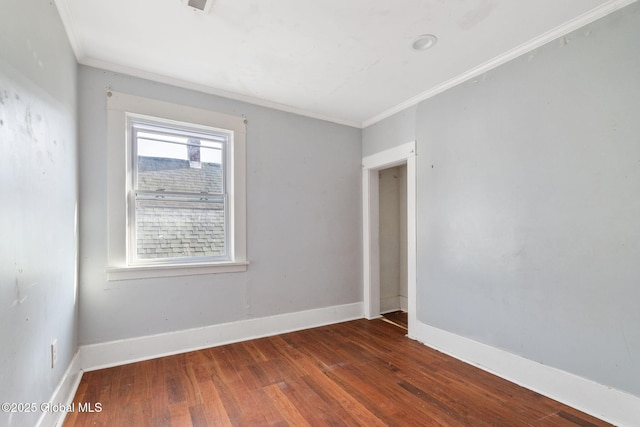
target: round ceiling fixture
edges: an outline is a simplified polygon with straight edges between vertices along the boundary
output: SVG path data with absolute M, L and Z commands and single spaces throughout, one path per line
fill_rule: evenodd
M 424 51 L 432 47 L 436 44 L 438 39 L 435 35 L 431 34 L 424 34 L 415 38 L 412 43 L 411 46 L 412 49 L 418 51 Z

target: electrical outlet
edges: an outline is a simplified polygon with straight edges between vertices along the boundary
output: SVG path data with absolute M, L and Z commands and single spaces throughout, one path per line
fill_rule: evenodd
M 51 344 L 51 349 L 50 347 L 51 352 L 50 356 L 51 366 L 52 370 L 55 366 L 57 361 L 57 339 L 54 339 Z

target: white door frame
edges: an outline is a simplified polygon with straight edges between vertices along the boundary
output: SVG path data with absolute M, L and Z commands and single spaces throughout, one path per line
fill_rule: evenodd
M 415 158 L 416 154 L 415 141 L 414 141 L 362 158 L 363 232 L 363 280 L 364 316 L 368 319 L 380 317 L 380 277 L 379 232 L 379 179 L 378 172 L 382 169 L 406 164 L 407 168 L 407 254 L 408 306 L 408 334 L 411 338 L 416 324 L 416 175 Z

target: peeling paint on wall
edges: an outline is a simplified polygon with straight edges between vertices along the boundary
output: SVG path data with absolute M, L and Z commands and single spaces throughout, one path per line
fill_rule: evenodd
M 76 119 L 76 63 L 57 12 L 48 1 L 36 0 L 27 2 L 0 2 L 0 130 L 0 242 L 0 353 L 0 402 L 45 402 L 51 399 L 56 385 L 60 382 L 77 348 L 75 291 L 76 259 L 75 207 L 77 200 Z M 0 413 L 0 426 L 36 425 L 41 413 Z M 49 346 L 54 338 L 58 343 L 58 365 L 51 367 Z M 42 70 L 45 64 L 51 65 L 45 74 Z

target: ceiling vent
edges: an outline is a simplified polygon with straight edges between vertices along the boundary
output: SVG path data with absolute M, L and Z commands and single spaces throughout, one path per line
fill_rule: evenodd
M 189 7 L 193 8 L 195 10 L 200 11 L 206 13 L 208 13 L 214 0 L 183 0 L 183 3 Z

